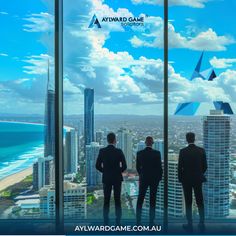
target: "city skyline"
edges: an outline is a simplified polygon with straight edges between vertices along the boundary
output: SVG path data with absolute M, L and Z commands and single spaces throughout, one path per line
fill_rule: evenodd
M 153 136 L 154 142 L 153 148 L 159 150 L 163 159 L 164 146 L 163 135 L 163 6 L 160 0 L 75 0 L 72 8 L 65 3 L 64 16 L 64 136 L 64 188 L 65 218 L 74 217 L 85 219 L 99 218 L 99 210 L 103 202 L 101 174 L 96 170 L 95 165 L 99 150 L 107 144 L 106 135 L 111 131 L 116 133 L 117 141 L 116 147 L 122 149 L 126 159 L 128 168 L 124 175 L 122 202 L 125 214 L 123 218 L 133 219 L 135 215 L 136 194 L 138 190 L 138 176 L 135 168 L 136 152 L 146 147 L 144 140 L 148 135 Z M 224 104 L 220 102 L 216 102 L 214 112 L 212 101 L 229 102 L 235 109 L 236 79 L 236 32 L 228 18 L 223 25 L 212 11 L 218 12 L 225 6 L 231 17 L 234 13 L 225 1 L 209 0 L 170 0 L 169 37 L 169 108 L 168 153 L 169 217 L 182 218 L 184 214 L 183 192 L 177 177 L 178 151 L 186 145 L 185 133 L 191 131 L 196 133 L 197 145 L 205 147 L 209 168 L 207 174 L 208 181 L 205 185 L 206 209 L 208 217 L 236 217 L 232 205 L 236 198 L 236 170 L 232 164 L 236 159 L 236 121 L 235 116 L 220 114 Z M 55 218 L 55 168 L 54 164 L 55 152 L 55 106 L 53 47 L 53 7 L 50 0 L 39 0 L 29 11 L 30 0 L 25 0 L 29 5 L 20 6 L 20 0 L 15 0 L 20 9 L 17 15 L 10 3 L 3 3 L 3 9 L 0 13 L 0 20 L 7 23 L 17 31 L 11 35 L 17 41 L 25 37 L 25 51 L 15 42 L 8 43 L 15 46 L 13 51 L 11 47 L 0 47 L 0 62 L 4 68 L 0 75 L 0 96 L 4 114 L 27 114 L 22 119 L 16 116 L 11 119 L 45 124 L 44 135 L 44 154 L 31 166 L 33 171 L 26 186 L 24 181 L 20 182 L 25 188 L 13 193 L 8 189 L 1 203 L 6 199 L 6 217 L 26 217 L 30 215 L 40 218 Z M 197 101 L 204 105 L 195 117 L 172 116 L 177 104 Z M 100 21 L 104 17 L 144 17 L 144 26 L 123 26 L 118 22 Z M 198 75 L 191 80 L 192 72 L 203 50 L 204 52 L 203 70 L 210 67 L 212 81 L 204 81 L 198 77 L 202 70 L 195 70 Z M 159 185 L 157 214 L 163 215 L 163 181 Z M 88 28 L 91 18 L 95 13 L 101 24 L 101 28 Z M 0 41 L 4 46 L 8 41 L 3 37 Z M 11 72 L 11 61 L 16 68 L 15 72 Z M 29 114 L 40 114 L 41 116 L 34 118 Z M 145 201 L 147 206 L 148 196 Z
M 183 197 L 181 189 L 176 177 L 177 165 L 177 157 L 179 148 L 187 145 L 184 136 L 187 130 L 195 131 L 197 135 L 197 141 L 202 146 L 204 139 L 204 131 L 198 128 L 202 127 L 203 120 L 194 116 L 189 122 L 189 118 L 175 117 L 175 123 L 170 122 L 171 133 L 170 131 L 169 156 L 169 168 L 171 168 L 169 179 L 169 187 L 170 193 L 169 203 L 170 211 L 169 217 L 180 218 L 183 216 L 183 203 L 179 200 Z M 132 154 L 132 161 L 134 161 L 136 149 L 145 147 L 143 141 L 148 133 L 151 131 L 155 133 L 154 139 L 156 140 L 154 147 L 162 151 L 163 145 L 161 130 L 161 124 L 154 118 L 148 118 L 151 120 L 137 120 L 137 116 L 130 119 L 131 120 L 126 121 L 126 130 L 130 134 L 132 134 L 132 141 L 129 147 Z M 98 204 L 102 199 L 101 194 L 97 195 L 96 191 L 99 191 L 99 186 L 100 178 L 94 166 L 98 152 L 101 147 L 98 143 L 92 143 L 86 146 L 86 148 L 90 149 L 86 158 L 89 157 L 89 162 L 87 162 L 87 167 L 86 176 L 91 175 L 88 185 L 89 189 L 88 200 L 90 195 L 99 197 L 91 206 L 85 205 L 90 209 Z M 122 129 L 118 118 L 110 121 L 103 120 L 95 130 L 97 134 L 97 141 L 104 141 L 106 133 L 110 130 L 114 130 L 118 134 Z M 21 212 L 22 216 L 27 217 L 30 211 L 25 209 L 29 201 L 32 201 L 32 206 L 37 207 L 37 198 L 40 204 L 44 204 L 45 198 L 37 197 L 34 195 L 29 196 L 19 195 L 20 200 L 15 203 L 14 209 L 18 207 L 22 204 L 22 208 Z M 41 158 L 40 163 L 40 167 L 35 175 L 41 182 L 38 190 L 47 191 L 53 198 L 53 186 L 52 184 L 44 186 L 43 182 L 45 181 L 44 175 L 47 171 L 44 169 L 51 169 L 49 164 L 46 168 L 44 158 Z M 128 186 L 124 188 L 132 195 L 122 200 L 129 203 L 129 197 L 131 197 L 135 202 L 135 196 L 133 196 L 135 185 L 135 181 L 137 181 L 134 167 L 127 173 L 124 184 Z M 79 180 L 79 183 L 83 183 L 83 178 L 81 178 L 81 165 L 84 162 L 80 162 L 78 176 L 74 171 L 65 175 L 65 181 L 73 182 Z M 162 208 L 161 204 L 163 195 L 162 183 L 158 192 L 158 204 L 157 211 L 159 216 L 162 212 Z M 75 131 L 79 121 L 78 117 L 72 122 L 66 119 L 66 124 L 70 124 L 71 129 L 66 132 L 69 136 L 70 131 Z M 76 152 L 74 144 L 77 143 L 75 139 L 72 146 L 69 138 L 65 144 L 72 152 Z M 83 140 L 78 147 L 80 157 L 83 150 L 80 148 L 83 147 Z M 236 157 L 236 147 L 232 147 L 232 152 L 233 154 L 231 158 Z M 178 188 L 178 196 L 174 196 L 172 189 Z M 234 198 L 231 195 L 227 207 L 229 207 Z M 144 128 L 140 130 L 141 122 L 146 123 Z M 226 191 L 235 193 L 232 186 Z M 45 206 L 44 205 L 40 206 L 39 210 L 44 212 Z M 66 157 L 67 164 L 71 164 L 71 159 Z M 46 213 L 42 212 L 37 217 L 44 217 Z M 231 116 L 225 115 L 226 119 L 230 120 Z M 211 149 L 214 153 L 214 144 Z M 79 197 L 76 192 L 75 199 Z M 212 130 L 212 132 L 218 132 L 218 130 Z M 89 209 L 88 211 L 89 217 L 91 217 Z M 93 217 L 100 219 L 98 215 Z M 232 176 L 230 181 L 235 180 Z M 230 217 L 234 216 L 231 211 Z M 224 149 L 225 154 L 229 152 Z M 90 187 L 96 189 L 91 191 Z M 129 177 L 135 178 L 132 181 Z M 68 205 L 73 204 L 68 201 Z M 66 212 L 66 217 L 70 217 L 69 216 Z M 156 127 L 153 131 L 153 125 Z M 133 214 L 128 216 L 132 218 Z M 172 160 L 172 156 L 176 158 Z M 134 209 L 135 204 L 134 204 L 132 209 Z M 235 135 L 233 135 L 234 139 L 235 141 Z M 212 162 L 211 167 L 214 166 Z M 224 141 L 227 142 L 228 138 Z M 32 184 L 35 186 L 34 181 Z M 74 212 L 76 215 L 76 209 Z M 74 158 L 74 163 L 76 163 Z M 51 215 L 54 210 L 52 210 Z

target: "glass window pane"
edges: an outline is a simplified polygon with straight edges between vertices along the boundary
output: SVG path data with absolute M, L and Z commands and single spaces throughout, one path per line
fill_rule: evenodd
M 114 132 L 118 138 L 116 146 L 122 150 L 126 158 L 128 169 L 123 175 L 121 200 L 123 211 L 123 221 L 131 220 L 135 223 L 135 215 L 138 192 L 138 177 L 136 169 L 136 152 L 145 148 L 145 138 L 149 135 L 153 136 L 155 143 L 153 148 L 160 150 L 163 156 L 163 4 L 150 5 L 143 1 L 95 1 L 79 0 L 73 2 L 73 8 L 70 1 L 64 1 L 64 117 L 66 127 L 65 144 L 65 171 L 64 178 L 69 187 L 64 196 L 69 208 L 65 208 L 65 218 L 86 219 L 90 222 L 103 222 L 103 188 L 101 174 L 96 170 L 95 165 L 100 149 L 107 146 L 106 136 L 110 132 Z M 143 217 L 145 223 L 148 219 L 148 210 L 149 194 L 147 194 L 143 208 Z M 158 214 L 163 211 L 162 206 L 163 202 L 162 187 L 160 186 L 158 192 Z M 113 197 L 111 200 L 111 208 L 110 212 L 111 224 L 115 223 L 115 209 Z M 72 194 L 80 199 L 73 205 L 74 199 L 70 198 Z M 69 210 L 71 205 L 75 206 L 73 212 Z
M 54 145 L 54 76 L 53 53 L 53 5 L 46 5 L 40 1 L 34 1 L 34 5 L 30 0 L 23 1 L 18 0 L 14 1 L 7 1 L 1 2 L 1 8 L 0 19 L 2 27 L 0 42 L 1 79 L 0 80 L 1 111 L 0 136 L 0 217 L 4 219 L 15 219 L 24 218 L 33 219 L 54 217 L 54 170 L 53 166 L 55 150 Z
M 172 156 L 177 159 L 179 150 L 187 145 L 185 138 L 186 132 L 194 132 L 196 136 L 196 145 L 205 148 L 208 165 L 207 171 L 205 175 L 207 182 L 203 183 L 203 192 L 205 207 L 205 215 L 207 220 L 214 219 L 226 219 L 235 217 L 234 208 L 235 193 L 234 192 L 234 162 L 233 158 L 235 150 L 234 146 L 234 119 L 232 115 L 235 105 L 234 96 L 235 92 L 234 89 L 235 57 L 235 43 L 236 31 L 232 24 L 232 19 L 234 18 L 235 2 L 223 0 L 224 1 L 191 1 L 177 4 L 169 8 L 169 85 L 170 89 L 169 98 L 170 113 L 169 150 L 169 168 L 172 168 L 171 164 Z M 170 172 L 169 187 L 169 216 L 178 219 L 185 217 L 185 205 L 183 200 L 183 193 L 180 185 L 177 180 L 177 172 L 175 167 L 175 172 Z M 196 201 L 193 205 L 193 215 L 194 219 L 199 219 Z M 193 178 L 197 166 L 188 177 Z M 174 204 L 177 199 L 177 193 L 179 199 L 178 204 Z M 189 162 L 189 169 L 193 168 Z M 172 202 L 171 197 L 176 200 Z

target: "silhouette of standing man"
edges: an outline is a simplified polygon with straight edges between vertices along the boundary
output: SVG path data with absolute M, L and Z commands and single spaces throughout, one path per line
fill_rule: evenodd
M 191 132 L 186 134 L 186 139 L 188 143 L 188 146 L 180 150 L 179 156 L 178 167 L 178 179 L 182 184 L 185 198 L 186 216 L 188 223 L 183 225 L 183 227 L 186 231 L 191 232 L 193 231 L 192 218 L 192 190 L 194 193 L 199 213 L 200 221 L 198 225 L 200 231 L 204 231 L 205 227 L 204 220 L 205 222 L 204 209 L 204 205 L 202 189 L 202 183 L 206 181 L 204 174 L 207 169 L 207 163 L 205 151 L 203 148 L 199 147 L 194 144 L 195 140 L 195 134 Z
M 136 221 L 137 225 L 141 225 L 141 217 L 142 207 L 147 190 L 149 187 L 150 193 L 150 203 L 149 220 L 149 224 L 150 226 L 154 225 L 155 213 L 156 201 L 156 197 L 158 185 L 160 180 L 161 180 L 163 171 L 162 168 L 161 159 L 161 155 L 159 151 L 152 149 L 153 142 L 153 138 L 149 136 L 148 136 L 145 141 L 146 147 L 144 150 L 137 152 L 137 155 L 136 168 L 139 175 L 139 193 L 137 202 L 136 215 Z
M 115 204 L 116 220 L 116 225 L 120 225 L 121 217 L 122 213 L 121 204 L 121 184 L 123 180 L 122 172 L 124 172 L 127 168 L 125 157 L 121 149 L 115 148 L 116 141 L 116 137 L 114 133 L 108 133 L 107 138 L 108 146 L 104 148 L 100 149 L 96 164 L 96 169 L 102 173 L 102 177 L 104 196 L 104 205 L 103 210 L 104 224 L 107 225 L 109 224 L 109 212 L 111 192 L 113 187 Z

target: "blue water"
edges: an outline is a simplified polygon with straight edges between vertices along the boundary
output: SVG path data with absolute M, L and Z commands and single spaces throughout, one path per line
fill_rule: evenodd
M 36 161 L 38 157 L 43 156 L 44 148 L 44 143 L 43 139 L 44 131 L 44 126 L 42 125 L 22 123 L 4 122 L 0 122 L 0 179 L 10 175 L 18 172 L 31 166 Z

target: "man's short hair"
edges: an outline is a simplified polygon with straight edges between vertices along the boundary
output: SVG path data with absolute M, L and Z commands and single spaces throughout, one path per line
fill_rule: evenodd
M 154 142 L 152 137 L 151 136 L 147 136 L 145 140 L 146 147 L 147 146 L 152 146 Z
M 107 142 L 110 143 L 114 143 L 114 142 L 116 139 L 116 135 L 112 132 L 110 132 L 107 136 Z
M 191 132 L 187 132 L 189 133 L 186 133 L 186 139 L 188 143 L 194 143 L 195 139 L 195 133 Z

